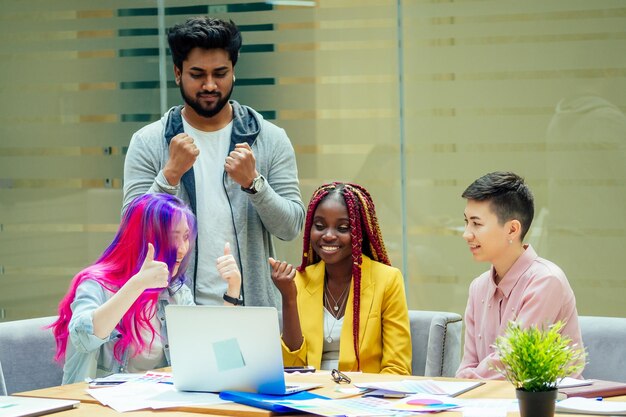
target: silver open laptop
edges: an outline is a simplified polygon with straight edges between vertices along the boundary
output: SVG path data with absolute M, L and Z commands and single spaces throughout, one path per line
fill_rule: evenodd
M 182 306 L 169 304 L 166 308 L 166 318 L 174 385 L 179 390 L 217 392 L 229 390 L 280 395 L 313 388 L 319 384 L 311 384 L 286 387 L 285 383 L 280 338 L 278 314 L 276 309 L 272 307 Z
M 10 396 L 0 396 L 0 416 L 5 417 L 30 417 L 39 416 L 60 411 L 72 409 L 78 407 L 80 401 L 76 400 L 69 400 L 42 398 Z

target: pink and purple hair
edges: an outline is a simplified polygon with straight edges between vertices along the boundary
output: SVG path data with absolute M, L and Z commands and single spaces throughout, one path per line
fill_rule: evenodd
M 59 304 L 59 319 L 51 325 L 57 343 L 56 360 L 64 362 L 69 335 L 69 325 L 72 315 L 71 305 L 75 298 L 77 287 L 84 281 L 89 279 L 97 281 L 105 290 L 115 293 L 133 276 L 141 269 L 147 252 L 148 243 L 152 243 L 155 250 L 155 260 L 165 262 L 171 272 L 175 265 L 177 256 L 177 248 L 172 232 L 182 218 L 186 218 L 190 231 L 190 248 L 180 265 L 176 275 L 170 278 L 169 288 L 173 291 L 180 289 L 186 279 L 184 274 L 189 263 L 190 256 L 193 252 L 197 230 L 194 215 L 180 199 L 166 194 L 145 194 L 133 200 L 124 213 L 118 232 L 112 242 L 96 262 L 78 273 L 73 279 L 66 295 Z M 130 347 L 135 355 L 150 347 L 156 334 L 155 330 L 150 321 L 155 315 L 158 298 L 163 289 L 151 289 L 143 292 L 124 315 L 116 328 L 121 334 L 114 347 L 114 357 L 121 363 L 124 352 Z M 141 336 L 142 330 L 149 330 L 153 336 L 148 342 Z
M 347 208 L 350 226 L 352 254 L 353 309 L 354 313 L 353 330 L 353 344 L 358 367 L 360 370 L 360 361 L 358 349 L 360 296 L 362 254 L 366 255 L 372 259 L 387 265 L 391 265 L 385 248 L 377 218 L 373 201 L 368 191 L 360 185 L 351 183 L 333 182 L 319 187 L 314 193 L 308 207 L 304 231 L 302 264 L 296 269 L 302 273 L 307 266 L 317 263 L 321 260 L 319 256 L 312 248 L 310 236 L 316 209 L 323 200 L 336 196 Z

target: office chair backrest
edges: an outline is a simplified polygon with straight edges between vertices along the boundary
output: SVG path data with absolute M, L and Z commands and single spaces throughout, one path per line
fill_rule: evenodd
M 53 360 L 56 349 L 55 341 L 51 329 L 43 329 L 54 321 L 57 317 L 38 318 L 0 323 L 0 361 L 3 371 L 7 394 L 61 385 L 63 372 L 61 366 Z
M 590 316 L 579 316 L 579 321 L 583 342 L 587 352 L 587 363 L 583 372 L 584 379 L 599 379 L 622 382 L 626 382 L 626 318 Z
M 422 376 L 444 376 L 453 377 L 460 363 L 461 353 L 462 318 L 459 314 L 450 312 L 429 311 L 409 310 L 409 314 L 413 356 L 412 361 L 412 374 Z

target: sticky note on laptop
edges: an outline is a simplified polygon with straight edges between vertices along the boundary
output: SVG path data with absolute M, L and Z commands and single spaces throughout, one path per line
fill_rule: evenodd
M 218 370 L 222 372 L 245 367 L 245 362 L 238 342 L 236 338 L 232 338 L 221 341 L 215 342 L 212 345 Z

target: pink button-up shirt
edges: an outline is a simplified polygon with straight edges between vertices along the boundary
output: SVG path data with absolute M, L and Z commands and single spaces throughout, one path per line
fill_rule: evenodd
M 526 249 L 496 286 L 494 279 L 497 273 L 493 267 L 473 281 L 470 286 L 465 318 L 466 327 L 463 359 L 456 375 L 460 378 L 503 379 L 503 375 L 490 368 L 495 365 L 502 366 L 492 346 L 497 336 L 504 334 L 509 320 L 514 320 L 526 327 L 535 324 L 539 326 L 552 324 L 560 320 L 566 323 L 561 333 L 570 337 L 572 341 L 582 348 L 582 341 L 577 314 L 575 296 L 563 271 L 555 264 L 538 256 L 530 245 L 525 245 Z

